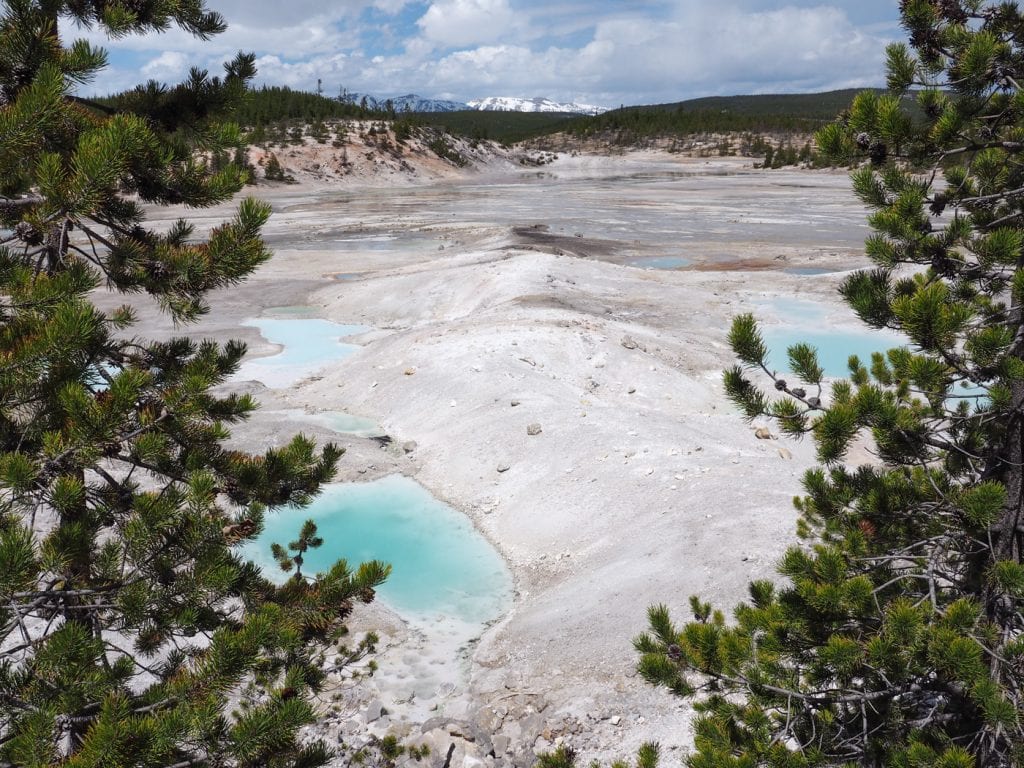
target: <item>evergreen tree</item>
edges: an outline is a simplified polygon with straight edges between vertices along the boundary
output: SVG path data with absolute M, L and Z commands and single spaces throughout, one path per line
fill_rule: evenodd
M 287 549 L 278 543 L 272 544 L 272 554 L 283 572 L 290 572 L 294 567 L 295 571 L 294 578 L 303 579 L 301 571 L 305 555 L 308 550 L 318 548 L 322 545 L 324 540 L 318 534 L 317 526 L 313 520 L 309 519 L 301 527 L 298 539 L 289 543 Z
M 337 635 L 355 600 L 370 600 L 388 568 L 374 561 L 351 571 L 342 561 L 323 575 L 274 586 L 237 549 L 260 532 L 265 511 L 285 504 L 306 505 L 332 474 L 341 449 L 297 437 L 284 447 L 253 456 L 224 446 L 231 425 L 247 417 L 256 405 L 248 395 L 216 395 L 212 390 L 238 368 L 245 346 L 175 338 L 160 344 L 126 336 L 135 315 L 128 306 L 106 314 L 90 303 L 90 292 L 103 284 L 125 294 L 147 292 L 176 324 L 203 316 L 209 291 L 238 282 L 270 256 L 259 235 L 270 207 L 252 199 L 242 201 L 235 216 L 200 240 L 184 219 L 162 233 L 144 227 L 142 204 L 210 206 L 240 190 L 246 174 L 233 162 L 212 169 L 203 158 L 241 146 L 238 128 L 213 119 L 241 98 L 254 72 L 253 55 L 239 54 L 218 78 L 195 69 L 179 87 L 142 86 L 116 107 L 92 104 L 73 95 L 74 84 L 88 82 L 104 66 L 105 53 L 81 40 L 65 46 L 58 37 L 58 20 L 93 26 L 115 36 L 179 27 L 204 39 L 224 29 L 224 22 L 197 0 L 6 0 L 0 7 L 0 766 L 265 766 L 322 764 L 331 752 L 322 742 L 299 743 L 297 729 L 315 718 L 307 694 L 324 682 L 316 645 Z
M 289 183 L 294 183 L 294 178 L 290 174 L 286 174 L 278 159 L 274 153 L 269 153 L 265 163 L 264 178 L 269 181 L 281 181 Z
M 826 383 L 812 347 L 799 343 L 788 350 L 793 379 L 768 369 L 765 345 L 752 315 L 737 317 L 729 337 L 741 364 L 724 376 L 728 393 L 749 418 L 767 413 L 792 435 L 812 435 L 822 467 L 805 474 L 805 495 L 797 501 L 803 545 L 790 548 L 778 566 L 783 582 L 757 581 L 730 621 L 696 597 L 690 602 L 696 620 L 677 627 L 663 605 L 650 609 L 650 631 L 636 639 L 642 675 L 686 697 L 700 692 L 692 768 L 740 766 L 923 766 L 997 768 L 1024 765 L 1024 564 L 1024 90 L 1024 16 L 1015 3 L 944 0 L 903 0 L 900 12 L 911 43 L 888 48 L 889 95 L 862 93 L 844 118 L 820 133 L 818 144 L 834 158 L 861 157 L 867 163 L 852 176 L 857 196 L 873 210 L 867 252 L 876 268 L 851 275 L 840 293 L 867 325 L 901 331 L 910 343 L 866 360 L 849 358 L 850 378 Z M 846 463 L 847 449 L 858 438 L 872 446 L 878 461 L 854 468 Z M 913 117 L 901 108 L 909 87 L 919 108 Z M 749 375 L 754 369 L 771 381 L 770 396 Z

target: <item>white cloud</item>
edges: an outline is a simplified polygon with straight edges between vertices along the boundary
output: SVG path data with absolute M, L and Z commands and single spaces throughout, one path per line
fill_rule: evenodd
M 370 6 L 388 13 L 396 13 L 413 0 L 334 0 L 330 2 L 318 0 L 217 0 L 209 3 L 210 8 L 224 15 L 229 24 L 242 24 L 252 27 L 279 25 L 289 26 L 302 21 L 316 18 L 355 19 Z
M 177 81 L 187 72 L 192 62 L 185 54 L 178 51 L 165 51 L 141 67 L 141 72 L 147 79 L 154 79 L 162 82 Z
M 435 0 L 417 23 L 425 39 L 442 47 L 462 47 L 495 41 L 509 35 L 520 26 L 520 19 L 509 5 L 508 0 Z
M 540 96 L 608 105 L 672 101 L 697 95 L 814 90 L 881 83 L 885 43 L 896 33 L 884 16 L 867 18 L 862 8 L 857 24 L 837 5 L 806 6 L 815 0 L 792 0 L 790 5 L 772 7 L 770 0 L 722 0 L 713 4 L 700 0 L 589 0 L 585 7 L 576 0 L 428 0 L 348 0 L 328 4 L 320 0 L 265 1 L 221 0 L 218 5 L 232 22 L 227 32 L 211 41 L 199 41 L 179 31 L 109 43 L 109 47 L 150 54 L 142 74 L 172 81 L 184 59 L 214 71 L 238 49 L 259 52 L 260 81 L 312 89 L 320 77 L 328 94 L 339 88 L 388 95 L 411 92 L 464 99 L 493 95 Z M 386 13 L 399 13 L 382 26 L 364 12 L 371 7 Z M 130 80 L 130 73 L 114 72 L 108 81 Z

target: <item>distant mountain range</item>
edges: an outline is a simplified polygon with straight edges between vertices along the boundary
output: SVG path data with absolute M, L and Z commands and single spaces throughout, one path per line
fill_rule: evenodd
M 387 98 L 378 97 L 368 94 L 345 92 L 337 98 L 344 103 L 362 104 L 365 99 L 365 107 L 372 109 L 386 109 L 389 101 L 396 112 L 442 112 L 463 111 L 471 108 L 465 103 L 447 100 L 431 99 L 419 96 L 415 94 L 409 94 Z
M 338 99 L 344 102 L 362 105 L 364 99 L 367 107 L 373 109 L 386 109 L 389 100 L 396 112 L 422 112 L 493 111 L 567 113 L 586 115 L 596 115 L 605 112 L 606 108 L 590 105 L 558 102 L 545 98 L 489 97 L 464 103 L 455 101 L 425 98 L 414 94 L 409 94 L 387 98 L 376 97 L 368 94 L 344 92 Z
M 538 97 L 531 99 L 512 97 L 489 97 L 468 102 L 470 108 L 482 111 L 550 112 L 557 113 L 569 113 L 595 115 L 605 112 L 607 108 L 586 104 L 556 102 L 546 98 Z

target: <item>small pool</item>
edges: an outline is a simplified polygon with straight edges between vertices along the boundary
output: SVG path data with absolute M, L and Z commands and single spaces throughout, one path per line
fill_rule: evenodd
M 777 299 L 770 303 L 771 312 L 780 318 L 780 324 L 761 324 L 762 334 L 769 348 L 768 367 L 784 374 L 789 373 L 787 350 L 792 345 L 806 342 L 817 349 L 818 361 L 827 376 L 835 378 L 849 376 L 847 361 L 851 355 L 857 355 L 863 364 L 870 366 L 872 352 L 885 352 L 890 348 L 907 345 L 908 341 L 905 336 L 889 331 L 871 329 L 864 325 L 857 328 L 859 322 L 855 316 L 841 323 L 835 322 L 822 305 L 809 301 Z
M 310 507 L 303 509 L 285 509 L 266 516 L 265 529 L 257 541 L 247 545 L 247 552 L 272 580 L 287 578 L 270 555 L 270 543 L 286 544 L 295 538 L 305 519 L 314 519 L 325 545 L 306 554 L 305 568 L 312 571 L 326 569 L 341 557 L 353 566 L 370 559 L 384 560 L 392 565 L 392 574 L 378 592 L 381 599 L 404 616 L 421 618 L 441 615 L 480 625 L 499 617 L 511 600 L 512 584 L 510 573 L 499 554 L 462 514 L 433 498 L 421 485 L 404 476 L 392 475 L 373 482 L 329 485 Z
M 813 330 L 801 327 L 787 328 L 773 326 L 763 328 L 762 333 L 769 348 L 768 367 L 779 372 L 789 372 L 787 349 L 796 343 L 806 343 L 817 348 L 818 362 L 828 377 L 844 377 L 849 375 L 848 358 L 852 355 L 857 355 L 862 363 L 870 368 L 871 354 L 876 351 L 884 353 L 890 348 L 907 344 L 906 340 L 893 334 L 870 331 L 860 332 L 842 329 L 832 330 Z
M 346 325 L 315 318 L 261 318 L 245 321 L 243 325 L 257 327 L 264 338 L 273 343 L 284 346 L 282 351 L 274 355 L 246 360 L 235 375 L 236 380 L 258 380 L 269 387 L 278 388 L 287 387 L 316 372 L 328 364 L 345 358 L 358 349 L 358 345 L 341 343 L 342 338 L 367 331 L 369 327 L 358 325 Z
M 384 434 L 382 428 L 374 421 L 370 419 L 340 411 L 309 412 L 299 409 L 292 409 L 281 411 L 273 412 L 284 416 L 293 421 L 301 421 L 323 426 L 335 432 L 362 437 L 370 437 Z
M 664 256 L 660 257 L 641 258 L 629 261 L 632 266 L 648 269 L 652 269 L 673 270 L 687 267 L 692 265 L 693 261 L 684 257 L 672 256 Z

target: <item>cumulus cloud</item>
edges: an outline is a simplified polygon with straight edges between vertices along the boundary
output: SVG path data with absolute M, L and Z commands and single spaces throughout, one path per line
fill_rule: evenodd
M 339 87 L 386 95 L 411 92 L 465 100 L 490 95 L 540 96 L 609 105 L 661 102 L 709 94 L 802 91 L 876 84 L 883 80 L 883 46 L 896 35 L 894 5 L 886 0 L 865 0 L 853 21 L 842 7 L 797 0 L 784 5 L 765 0 L 664 0 L 623 3 L 618 0 L 554 0 L 349 0 L 328 4 L 322 1 L 221 0 L 218 4 L 232 22 L 227 33 L 206 43 L 179 32 L 112 42 L 110 48 L 148 53 L 143 75 L 172 80 L 185 59 L 214 70 L 237 49 L 257 51 L 262 81 L 312 89 L 320 77 L 329 93 Z
M 165 51 L 142 66 L 140 71 L 147 78 L 162 81 L 174 81 L 179 79 L 187 72 L 191 65 L 190 58 L 183 53 L 176 51 Z
M 461 47 L 490 42 L 509 35 L 519 26 L 520 19 L 509 5 L 508 0 L 435 0 L 417 22 L 425 39 L 442 47 Z
M 671 17 L 655 21 L 643 15 L 620 15 L 596 22 L 589 40 L 578 47 L 535 47 L 519 44 L 490 44 L 456 50 L 421 65 L 413 75 L 418 89 L 459 93 L 467 97 L 497 93 L 583 100 L 610 105 L 676 100 L 696 95 L 851 87 L 877 83 L 882 79 L 883 48 L 888 39 L 882 34 L 870 34 L 854 26 L 840 9 L 827 7 L 745 11 L 740 7 L 687 1 L 679 3 Z

